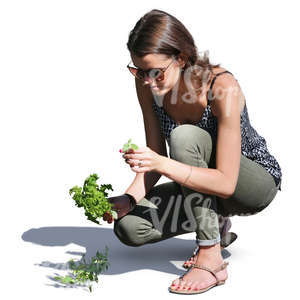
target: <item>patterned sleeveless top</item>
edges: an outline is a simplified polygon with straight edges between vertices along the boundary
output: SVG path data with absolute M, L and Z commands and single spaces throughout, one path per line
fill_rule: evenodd
M 279 190 L 281 190 L 281 181 L 282 175 L 281 168 L 274 156 L 272 156 L 268 150 L 266 140 L 260 135 L 257 132 L 252 126 L 249 119 L 246 103 L 245 103 L 243 111 L 242 110 L 240 118 L 241 130 L 241 153 L 250 159 L 258 163 L 263 167 L 273 176 L 273 177 L 277 187 L 280 182 Z M 217 130 L 218 122 L 217 117 L 212 114 L 210 103 L 212 96 L 212 87 L 217 76 L 218 76 L 224 73 L 229 73 L 233 75 L 229 70 L 216 74 L 211 83 L 208 93 L 208 102 L 201 119 L 198 123 L 193 124 L 209 132 L 213 136 L 217 139 Z M 170 147 L 170 134 L 173 129 L 179 126 L 167 113 L 163 107 L 158 106 L 155 99 L 151 105 L 159 120 L 161 130 Z

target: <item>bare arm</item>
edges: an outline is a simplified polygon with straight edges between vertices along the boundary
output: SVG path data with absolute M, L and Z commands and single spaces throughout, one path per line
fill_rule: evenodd
M 152 105 L 153 97 L 152 93 L 147 86 L 142 86 L 140 81 L 136 78 L 136 89 L 137 95 L 139 102 L 143 115 L 145 132 L 146 142 L 147 147 L 159 154 L 167 157 L 167 153 L 165 139 L 160 130 L 160 125 L 156 115 L 152 109 Z M 125 192 L 132 195 L 139 202 L 152 188 L 156 184 L 160 178 L 161 174 L 152 170 L 151 172 L 137 173 L 133 181 L 130 185 Z
M 185 164 L 175 160 L 163 157 L 158 172 L 171 179 L 193 190 L 209 194 L 218 196 L 225 199 L 229 198 L 234 193 L 238 179 L 240 165 L 241 145 L 240 118 L 240 108 L 241 90 L 234 78 L 228 75 L 218 78 L 213 89 L 222 88 L 222 92 L 214 102 L 215 113 L 218 118 L 218 136 L 216 148 L 216 168 L 207 168 L 192 166 Z
M 156 172 L 147 172 L 145 173 L 137 173 L 133 181 L 130 186 L 129 186 L 125 192 L 126 193 L 131 194 L 137 201 L 138 202 L 150 191 L 153 186 L 157 183 L 161 176 L 162 175 Z

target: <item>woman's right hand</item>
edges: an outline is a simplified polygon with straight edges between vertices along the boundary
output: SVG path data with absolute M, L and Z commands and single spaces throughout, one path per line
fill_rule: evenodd
M 136 199 L 131 195 L 126 193 L 119 196 L 111 197 L 107 198 L 108 200 L 112 205 L 112 210 L 116 211 L 118 218 L 116 219 L 119 219 L 134 209 L 137 204 L 137 203 Z M 113 218 L 112 216 L 105 213 L 103 216 L 103 220 L 108 222 L 109 223 L 113 222 Z

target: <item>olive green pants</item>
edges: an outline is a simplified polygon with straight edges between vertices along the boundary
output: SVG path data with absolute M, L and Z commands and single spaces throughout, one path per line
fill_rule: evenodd
M 153 243 L 186 233 L 196 232 L 196 244 L 203 246 L 213 245 L 220 242 L 219 221 L 219 216 L 228 217 L 236 215 L 247 216 L 255 214 L 267 207 L 274 198 L 280 185 L 276 186 L 274 179 L 261 165 L 241 154 L 239 174 L 236 188 L 232 196 L 226 199 L 214 195 L 202 193 L 192 190 L 173 181 L 154 186 L 139 202 L 135 209 L 123 217 L 114 221 L 114 232 L 121 242 L 129 246 L 140 246 L 144 244 Z M 186 164 L 204 168 L 216 168 L 216 141 L 208 132 L 197 126 L 189 124 L 177 126 L 170 134 L 170 158 Z

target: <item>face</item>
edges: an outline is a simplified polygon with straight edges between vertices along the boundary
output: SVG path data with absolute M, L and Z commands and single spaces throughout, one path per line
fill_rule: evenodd
M 180 77 L 181 72 L 181 68 L 184 64 L 183 60 L 180 57 L 176 59 L 163 54 L 148 54 L 142 57 L 138 57 L 132 54 L 131 57 L 133 64 L 138 68 L 143 70 L 147 70 L 155 68 L 164 68 L 168 67 L 164 74 L 164 79 L 160 81 L 154 79 L 150 77 L 146 76 L 144 81 L 144 85 L 148 85 L 152 92 L 152 93 L 157 95 L 162 96 L 168 93 L 176 84 Z M 173 58 L 175 60 L 172 62 Z

